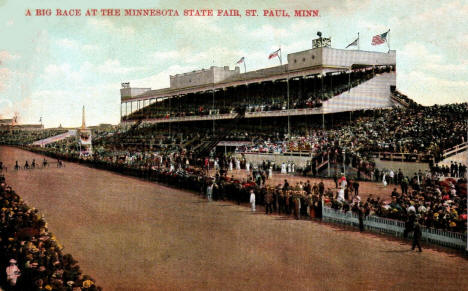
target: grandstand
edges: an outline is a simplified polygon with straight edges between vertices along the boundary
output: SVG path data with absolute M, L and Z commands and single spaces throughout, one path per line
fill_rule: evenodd
M 188 122 L 192 121 L 233 119 L 236 115 L 233 109 L 240 106 L 246 106 L 246 118 L 327 114 L 377 108 L 388 108 L 408 105 L 397 98 L 393 98 L 396 86 L 396 51 L 386 53 L 344 50 L 324 47 L 288 54 L 288 64 L 249 72 L 241 73 L 238 67 L 231 71 L 228 66 L 216 67 L 170 76 L 170 87 L 156 90 L 145 88 L 131 88 L 129 83 L 124 83 L 121 92 L 121 120 L 123 124 L 132 124 L 139 120 L 149 123 Z

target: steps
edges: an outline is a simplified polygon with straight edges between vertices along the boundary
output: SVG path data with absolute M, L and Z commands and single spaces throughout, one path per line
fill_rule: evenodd
M 440 166 L 450 166 L 451 162 L 454 162 L 463 164 L 468 167 L 468 142 L 465 142 L 458 145 L 444 151 L 443 154 L 444 160 L 443 160 L 437 164 Z

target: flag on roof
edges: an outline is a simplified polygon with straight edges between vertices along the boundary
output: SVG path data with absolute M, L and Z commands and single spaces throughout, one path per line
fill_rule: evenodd
M 272 58 L 280 56 L 279 55 L 279 51 L 280 53 L 281 49 L 279 49 L 269 55 L 268 59 L 272 59 Z
M 241 59 L 240 58 L 238 62 L 237 60 L 237 64 L 240 64 L 244 62 L 244 58 L 243 56 Z
M 379 45 L 385 43 L 387 40 L 387 36 L 390 30 L 388 30 L 388 31 L 382 34 L 376 35 L 372 38 L 372 45 Z
M 357 38 L 351 43 L 346 46 L 346 48 L 350 47 L 351 46 L 357 46 L 358 45 L 359 37 Z

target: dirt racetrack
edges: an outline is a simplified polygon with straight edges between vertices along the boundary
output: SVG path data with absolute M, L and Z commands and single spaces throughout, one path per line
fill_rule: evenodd
M 22 165 L 26 159 L 42 161 L 41 156 L 14 148 L 0 147 L 0 160 L 8 166 L 7 181 L 28 204 L 44 213 L 50 230 L 65 247 L 64 251 L 72 254 L 79 262 L 84 272 L 91 275 L 104 290 L 195 290 L 199 289 L 222 290 L 463 290 L 468 286 L 468 261 L 462 255 L 425 248 L 422 253 L 410 251 L 410 245 L 399 240 L 304 220 L 298 221 L 278 216 L 268 216 L 261 213 L 252 214 L 248 208 L 227 202 L 207 202 L 195 194 L 124 176 L 75 164 L 67 163 L 65 168 L 56 168 L 54 164 L 47 169 L 13 171 L 15 159 Z

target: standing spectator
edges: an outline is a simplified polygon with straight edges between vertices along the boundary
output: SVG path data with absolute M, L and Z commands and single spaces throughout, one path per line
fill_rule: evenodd
M 300 195 L 296 194 L 293 196 L 294 210 L 294 215 L 297 220 L 301 219 L 300 218 L 301 205 L 301 201 L 299 196 Z
M 353 187 L 354 187 L 355 195 L 359 195 L 359 187 L 360 185 L 358 181 L 356 180 L 354 180 Z
M 416 246 L 418 246 L 419 252 L 423 252 L 422 251 L 420 244 L 420 240 L 422 235 L 421 227 L 418 221 L 416 221 L 414 225 L 413 241 L 412 246 L 412 250 L 414 250 Z
M 20 276 L 21 275 L 20 270 L 16 264 L 18 262 L 14 259 L 10 259 L 9 263 L 11 264 L 6 268 L 7 280 L 7 281 L 11 286 L 15 286 L 17 281 L 17 280 Z
M 407 194 L 409 183 L 408 178 L 406 177 L 404 177 L 401 182 L 401 186 L 402 194 Z
M 389 177 L 388 184 L 393 184 L 395 182 L 394 177 L 394 172 L 391 168 L 389 172 Z
M 267 191 L 265 197 L 265 206 L 266 214 L 270 213 L 270 215 L 273 211 L 272 205 L 273 203 L 273 188 L 269 187 L 268 186 Z
M 254 212 L 256 211 L 255 206 L 255 201 L 256 199 L 255 194 L 253 189 L 251 189 L 250 192 L 250 197 L 251 211 Z
M 360 205 L 358 207 L 358 212 L 359 224 L 359 228 L 361 232 L 364 231 L 364 219 L 365 211 L 364 207 L 363 207 L 361 202 L 359 202 Z
M 325 186 L 324 185 L 323 180 L 321 180 L 318 186 L 319 188 L 319 192 L 320 196 L 323 196 L 325 190 Z
M 210 183 L 207 187 L 206 194 L 207 192 L 207 197 L 208 201 L 212 201 L 213 187 L 213 183 Z

